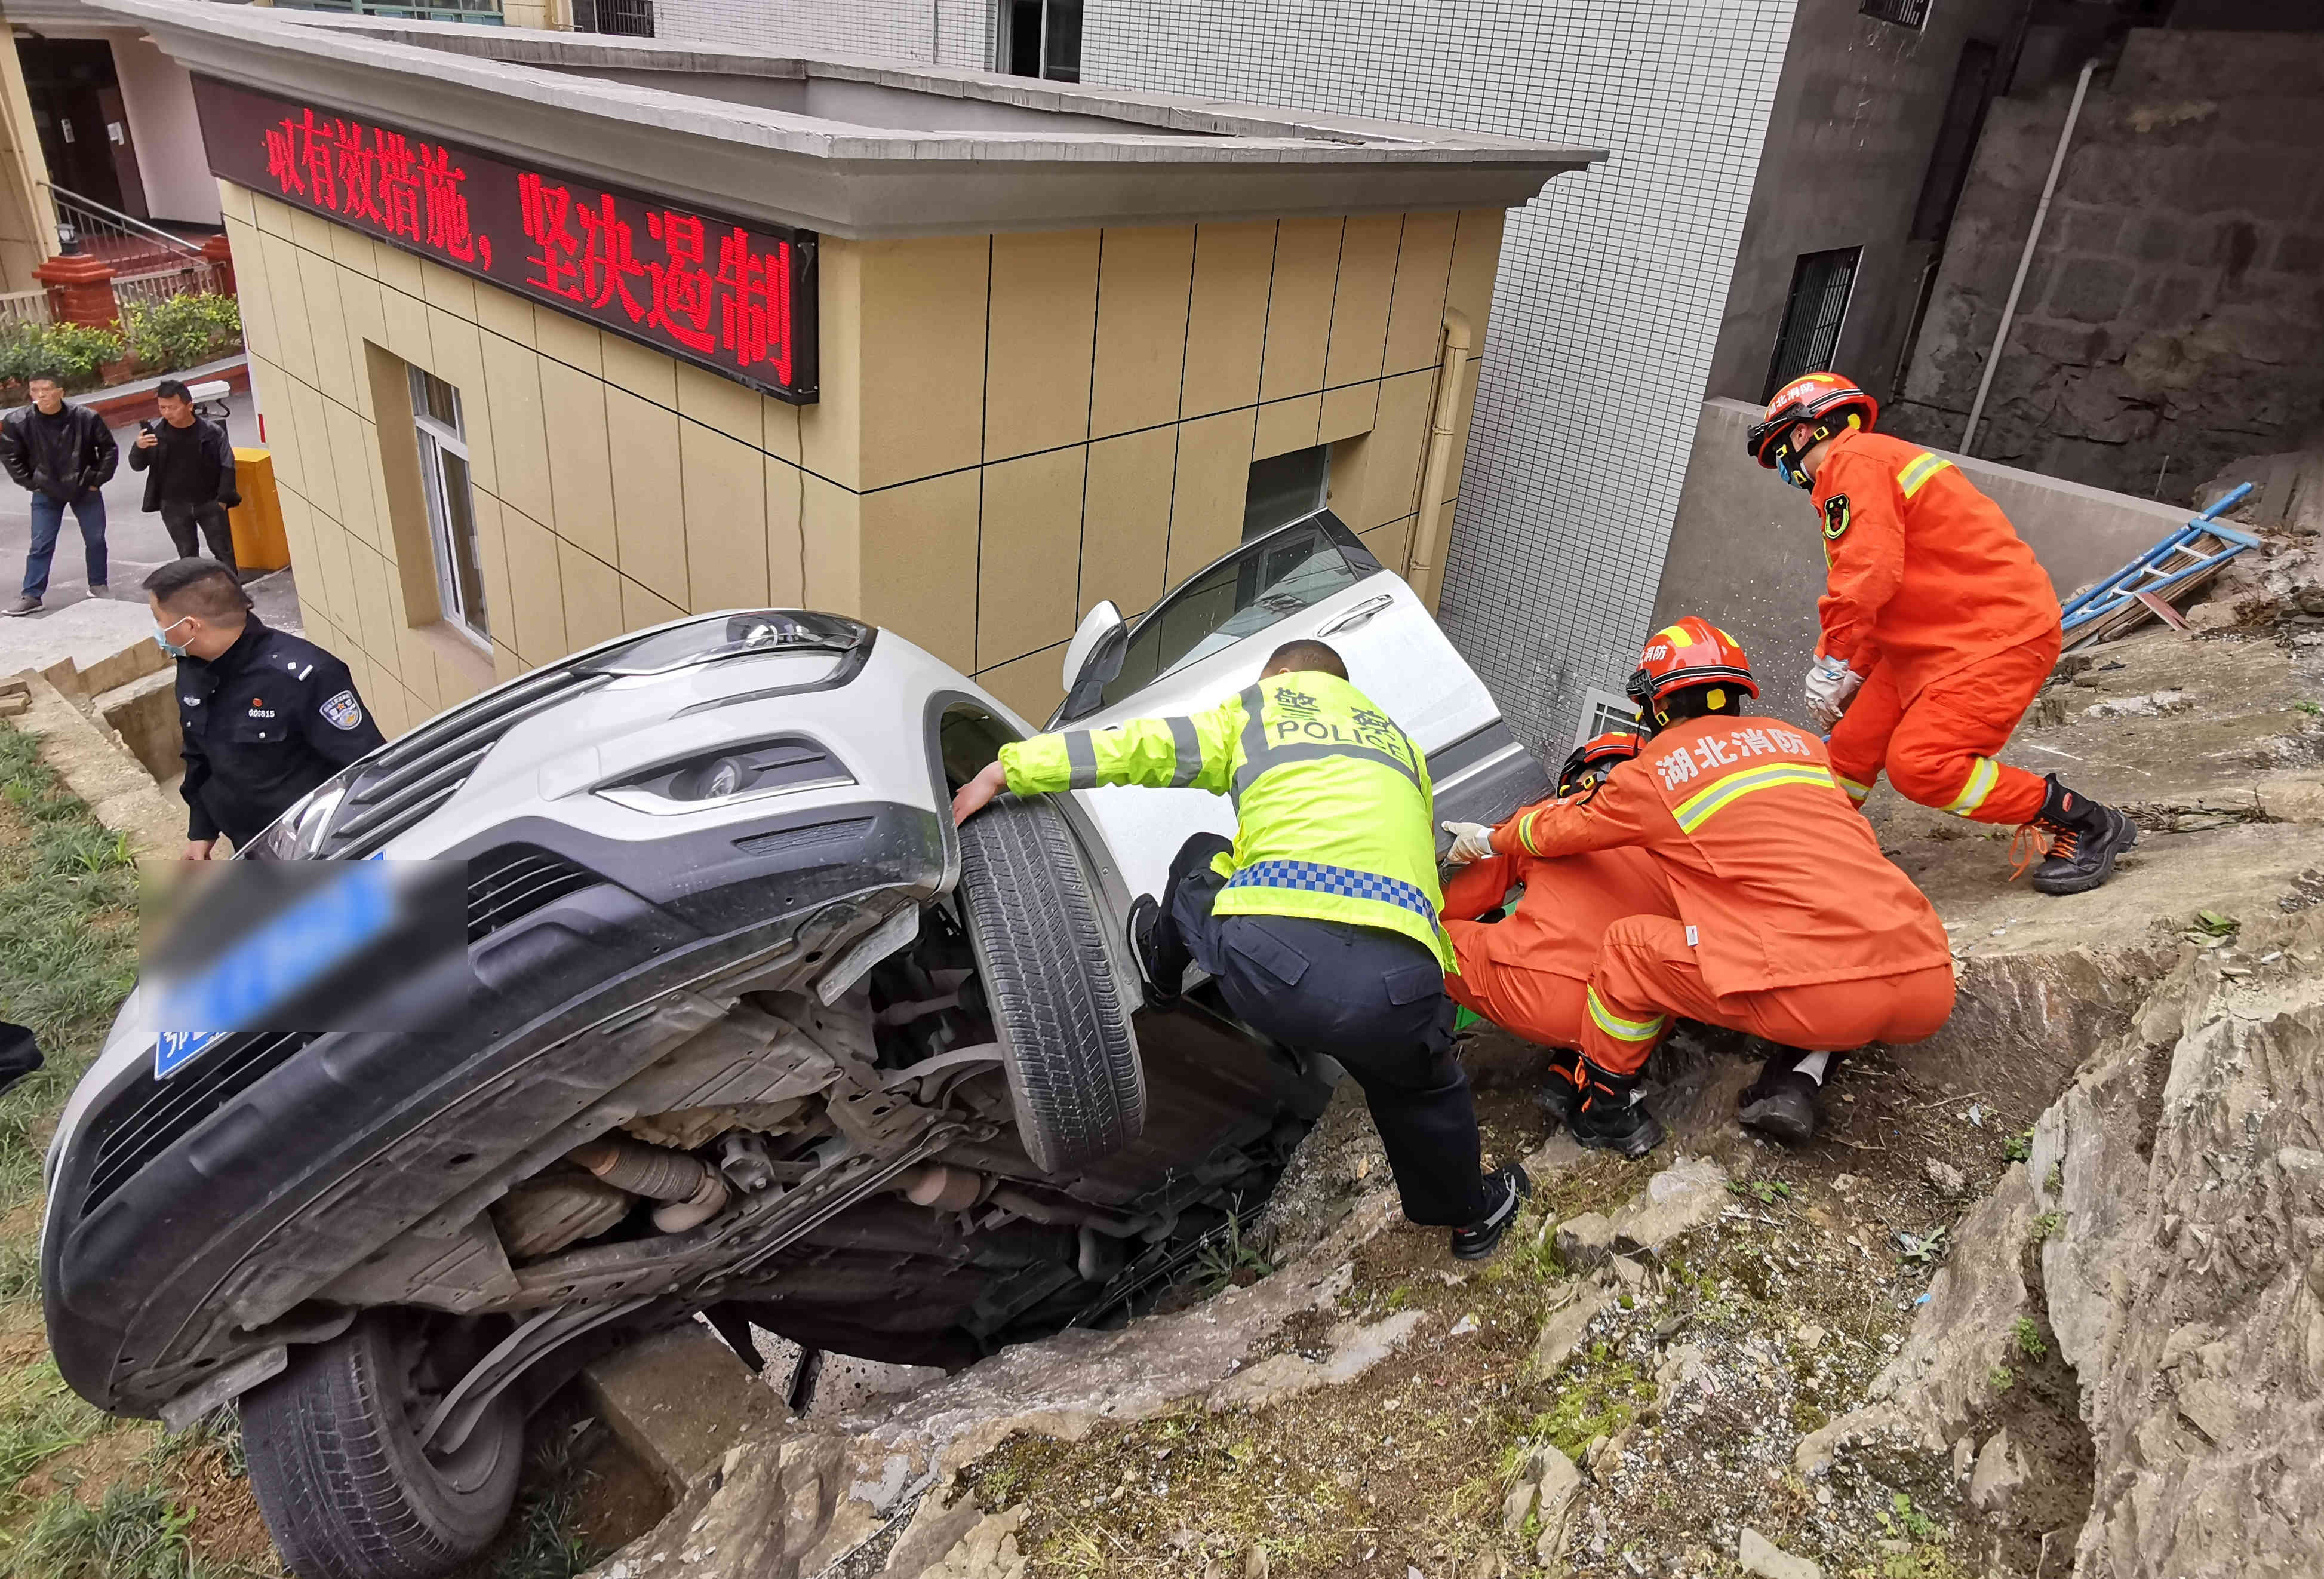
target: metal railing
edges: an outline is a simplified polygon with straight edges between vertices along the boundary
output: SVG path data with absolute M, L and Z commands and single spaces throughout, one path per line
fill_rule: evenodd
M 68 252 L 77 250 L 114 268 L 117 273 L 139 273 L 181 265 L 189 261 L 206 262 L 198 245 L 54 183 L 46 183 L 55 211 L 60 238 Z
M 467 23 L 492 26 L 505 25 L 500 0 L 449 0 L 435 5 L 394 3 L 391 0 L 276 0 L 280 7 L 414 20 Z
M 134 306 L 154 306 L 171 298 L 183 295 L 226 294 L 218 269 L 209 259 L 198 257 L 184 265 L 126 275 L 116 275 L 112 283 L 115 300 L 124 313 Z
M 572 0 L 572 31 L 649 38 L 657 36 L 653 0 Z
M 40 329 L 53 320 L 51 299 L 45 288 L 32 291 L 0 294 L 0 338 L 25 329 Z

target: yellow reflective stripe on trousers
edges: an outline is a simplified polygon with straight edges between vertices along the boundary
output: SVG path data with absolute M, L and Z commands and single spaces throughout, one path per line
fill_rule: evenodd
M 1931 452 L 1922 452 L 1897 473 L 1897 480 L 1904 498 L 1910 500 L 1929 479 L 1951 464 Z
M 1683 831 L 1692 834 L 1712 816 L 1744 795 L 1763 790 L 1793 785 L 1803 785 L 1837 788 L 1829 771 L 1812 763 L 1774 763 L 1731 775 L 1696 793 L 1674 808 L 1674 817 Z
M 1959 795 L 1941 809 L 1957 816 L 1970 817 L 1979 808 L 1997 781 L 1999 765 L 1990 758 L 1978 757 L 1973 760 L 1973 766 Z
M 1868 797 L 1875 786 L 1850 779 L 1843 775 L 1835 775 L 1837 781 L 1851 800 L 1860 806 Z
M 1627 1020 L 1612 1013 L 1598 995 L 1593 985 L 1586 988 L 1586 1004 L 1593 1022 L 1609 1036 L 1618 1040 L 1635 1042 L 1650 1040 L 1660 1034 L 1667 1017 L 1659 1015 L 1643 1021 Z

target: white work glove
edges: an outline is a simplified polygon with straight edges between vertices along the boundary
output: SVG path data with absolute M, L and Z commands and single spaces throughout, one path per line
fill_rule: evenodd
M 1865 679 L 1840 659 L 1831 656 L 1819 656 L 1811 667 L 1804 683 L 1805 705 L 1810 715 L 1819 727 L 1828 731 L 1839 721 Z
M 1454 837 L 1445 860 L 1453 864 L 1465 865 L 1494 854 L 1490 843 L 1493 828 L 1489 826 L 1471 822 L 1444 821 L 1440 826 Z

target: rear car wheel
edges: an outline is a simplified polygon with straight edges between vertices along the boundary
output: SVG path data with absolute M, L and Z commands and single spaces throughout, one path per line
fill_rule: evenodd
M 301 1579 L 433 1579 L 477 1553 L 495 1536 L 511 1509 L 521 1464 L 524 1418 L 514 1397 L 503 1392 L 455 1453 L 438 1454 L 420 1449 L 417 1434 L 432 1402 L 420 1389 L 425 1345 L 390 1317 L 374 1314 L 338 1338 L 298 1353 L 287 1371 L 243 1398 L 240 1411 L 250 1477 L 265 1524 L 288 1567 Z
M 963 863 L 960 889 L 979 969 L 1004 1057 L 1022 1145 L 1044 1172 L 1062 1172 L 1114 1151 L 1136 1138 L 1144 1122 L 1145 1089 L 1137 1048 L 1111 967 L 1099 909 L 1062 813 L 1042 801 L 1003 798 L 960 826 Z

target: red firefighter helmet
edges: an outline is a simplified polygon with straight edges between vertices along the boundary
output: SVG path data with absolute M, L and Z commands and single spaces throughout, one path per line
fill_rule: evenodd
M 1561 766 L 1556 787 L 1558 795 L 1567 795 L 1593 787 L 1603 780 L 1613 765 L 1635 756 L 1642 745 L 1642 737 L 1636 730 L 1621 729 L 1600 733 L 1575 747 Z
M 1811 481 L 1797 464 L 1799 455 L 1808 447 L 1851 429 L 1870 429 L 1877 420 L 1877 402 L 1850 380 L 1831 372 L 1815 372 L 1793 380 L 1775 393 L 1763 417 L 1747 434 L 1747 451 L 1760 466 L 1777 470 L 1788 483 L 1805 488 Z M 1794 440 L 1794 430 L 1803 423 L 1811 425 L 1810 431 Z
M 1687 616 L 1656 633 L 1647 642 L 1625 692 L 1639 708 L 1642 717 L 1666 723 L 1668 715 L 1662 705 L 1673 693 L 1699 688 L 1732 686 L 1744 696 L 1758 695 L 1744 651 L 1729 633 L 1698 616 Z

